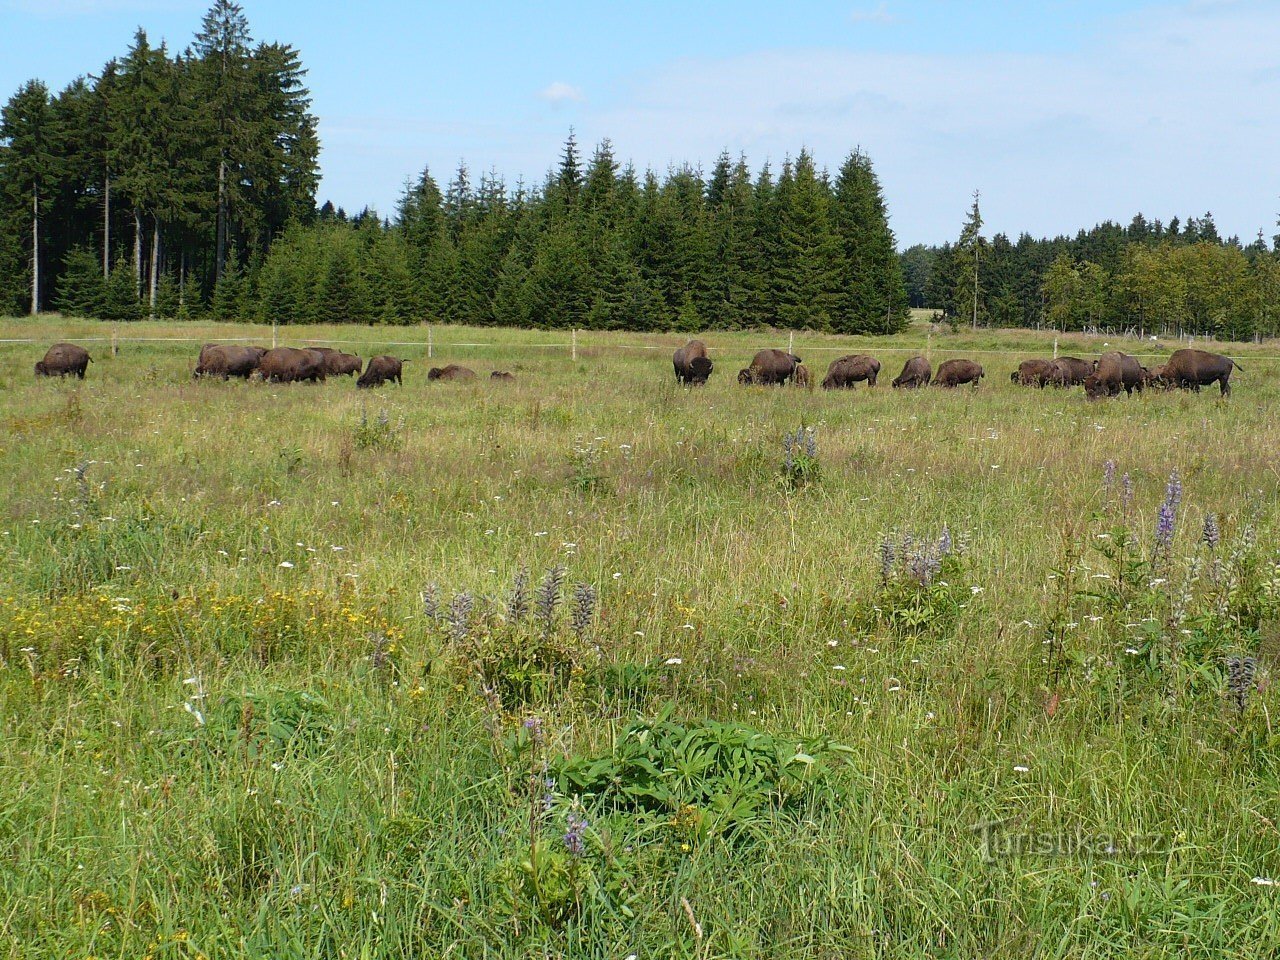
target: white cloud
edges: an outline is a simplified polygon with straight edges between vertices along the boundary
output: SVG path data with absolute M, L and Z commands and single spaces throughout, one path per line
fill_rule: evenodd
M 1167 5 L 1103 22 L 1099 37 L 1078 50 L 1060 53 L 881 53 L 827 49 L 774 51 L 714 60 L 682 60 L 639 82 L 628 96 L 580 123 L 580 136 L 608 135 L 642 166 L 712 158 L 723 148 L 745 151 L 754 165 L 808 145 L 820 162 L 834 168 L 854 146 L 865 148 L 876 163 L 902 241 L 940 241 L 957 233 L 973 189 L 982 189 L 989 230 L 1051 234 L 1142 211 L 1150 218 L 1214 213 L 1221 231 L 1251 237 L 1260 225 L 1271 232 L 1280 186 L 1273 159 L 1280 151 L 1280 75 L 1273 54 L 1280 45 L 1280 6 L 1243 0 L 1233 3 Z
M 539 91 L 538 96 L 542 99 L 556 105 L 567 102 L 585 102 L 585 97 L 580 89 L 565 82 L 556 81 Z
M 858 8 L 851 12 L 850 20 L 855 23 L 866 23 L 886 25 L 895 22 L 895 17 L 890 11 L 888 3 L 883 0 L 872 8 Z

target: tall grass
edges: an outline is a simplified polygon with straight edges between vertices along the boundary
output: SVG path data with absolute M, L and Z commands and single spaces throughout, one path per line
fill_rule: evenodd
M 1280 944 L 1280 740 L 1275 725 L 1280 586 L 1276 565 L 1277 344 L 1230 348 L 1245 369 L 1230 400 L 1170 392 L 1089 404 L 1079 392 L 1016 388 L 1007 378 L 1019 359 L 1052 350 L 1051 333 L 908 334 L 886 341 L 798 337 L 796 348 L 817 376 L 840 352 L 881 351 L 882 387 L 833 393 L 741 387 L 733 379 L 757 346 L 786 345 L 786 334 L 709 335 L 716 370 L 705 389 L 676 388 L 669 356 L 682 337 L 591 334 L 572 362 L 563 332 L 433 330 L 434 360 L 516 372 L 515 383 L 429 384 L 423 330 L 288 328 L 282 338 L 356 340 L 360 352 L 409 356 L 404 386 L 366 395 L 345 379 L 318 387 L 191 381 L 196 343 L 97 343 L 85 383 L 34 380 L 35 347 L 0 344 L 0 717 L 0 956 L 1000 957 L 1275 956 Z M 734 744 L 738 724 L 790 764 L 818 763 L 800 804 L 721 780 L 673 747 L 664 784 L 685 781 L 723 805 L 637 809 L 610 797 L 578 797 L 556 773 L 566 762 L 608 764 L 626 728 L 665 715 Z M 934 361 L 970 353 L 988 368 L 979 390 L 895 392 L 886 386 L 912 348 L 927 346 Z M 599 611 L 577 632 L 568 609 L 545 631 L 535 614 L 544 571 L 563 567 L 568 607 L 574 582 L 594 588 Z M 783 437 L 803 424 L 818 438 L 811 483 L 783 483 Z M 110 327 L 73 320 L 0 322 L 0 337 L 110 336 Z M 244 328 L 138 324 L 120 335 L 245 337 Z M 915 567 L 899 560 L 945 531 L 963 550 Z M 1155 539 L 1174 470 L 1182 487 L 1168 549 Z M 458 593 L 472 599 L 463 639 L 448 619 Z M 512 614 L 512 582 L 526 573 L 528 621 Z M 1095 355 L 1106 340 L 1062 338 L 1060 352 Z M 421 594 L 439 584 L 434 618 Z

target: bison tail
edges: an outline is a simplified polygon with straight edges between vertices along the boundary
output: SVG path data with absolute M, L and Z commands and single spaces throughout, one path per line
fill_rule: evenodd
M 1238 370 L 1243 373 L 1244 369 L 1233 359 L 1231 361 L 1234 367 Z

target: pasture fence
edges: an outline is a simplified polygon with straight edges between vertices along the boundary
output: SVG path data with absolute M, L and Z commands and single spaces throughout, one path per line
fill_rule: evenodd
M 532 355 L 545 355 L 550 351 L 565 351 L 574 363 L 588 351 L 592 355 L 612 351 L 642 351 L 665 355 L 673 349 L 671 343 L 622 342 L 605 338 L 596 343 L 583 338 L 577 330 L 572 330 L 568 339 L 537 342 L 513 342 L 502 339 L 438 341 L 431 327 L 425 329 L 425 339 L 407 340 L 386 339 L 370 336 L 358 338 L 333 338 L 280 337 L 273 324 L 271 335 L 272 345 L 327 345 L 358 348 L 393 347 L 425 348 L 427 358 L 432 359 L 442 351 L 465 350 L 519 353 L 527 351 Z M 265 339 L 265 335 L 239 337 L 120 336 L 114 332 L 110 335 L 86 336 L 52 333 L 46 336 L 0 338 L 0 347 L 44 344 L 66 339 L 81 343 L 109 343 L 114 356 L 124 344 L 154 344 L 257 343 Z M 931 331 L 920 344 L 804 344 L 802 337 L 798 349 L 804 354 L 842 354 L 863 351 L 876 354 L 932 356 L 935 346 Z M 946 347 L 940 352 L 977 356 L 1027 358 L 1036 354 L 1036 348 Z M 1247 353 L 1243 355 L 1250 361 L 1280 362 L 1280 355 Z M 1163 359 L 1168 353 L 1132 352 L 1132 356 L 1142 359 Z M 797 352 L 796 332 L 789 332 L 786 349 L 789 354 Z M 1060 341 L 1055 338 L 1052 343 L 1052 357 L 1060 356 Z M 1179 346 L 1194 344 L 1192 339 L 1178 341 Z M 1217 351 L 1223 350 L 1222 345 L 1210 344 Z M 1088 353 L 1096 352 L 1099 348 L 1089 348 Z M 1113 346 L 1104 342 L 1103 348 Z M 715 334 L 697 334 L 706 337 Z

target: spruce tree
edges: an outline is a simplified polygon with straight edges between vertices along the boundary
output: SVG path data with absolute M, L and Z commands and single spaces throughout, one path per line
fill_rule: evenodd
M 836 330 L 851 333 L 893 333 L 904 328 L 909 319 L 909 304 L 894 236 L 890 227 L 881 188 L 868 156 L 856 149 L 843 164 L 835 184 L 833 202 L 833 221 L 843 249 L 842 287 L 837 308 Z
M 0 155 L 0 188 L 17 210 L 25 208 L 29 255 L 30 313 L 39 313 L 42 307 L 43 280 L 42 273 L 44 240 L 41 227 L 61 173 L 60 142 L 63 132 L 57 128 L 56 118 L 46 85 L 33 79 L 22 86 L 0 111 L 0 141 L 4 145 Z
M 59 311 L 68 316 L 91 317 L 101 317 L 106 296 L 106 286 L 96 256 L 86 247 L 79 246 L 71 249 L 64 260 L 63 271 L 58 283 L 56 301 Z
M 834 331 L 840 303 L 842 272 L 841 242 L 832 224 L 829 186 L 824 175 L 819 174 L 810 155 L 802 149 L 792 170 L 784 167 L 784 180 L 780 182 L 777 203 L 780 223 L 774 277 L 780 323 L 789 328 Z

